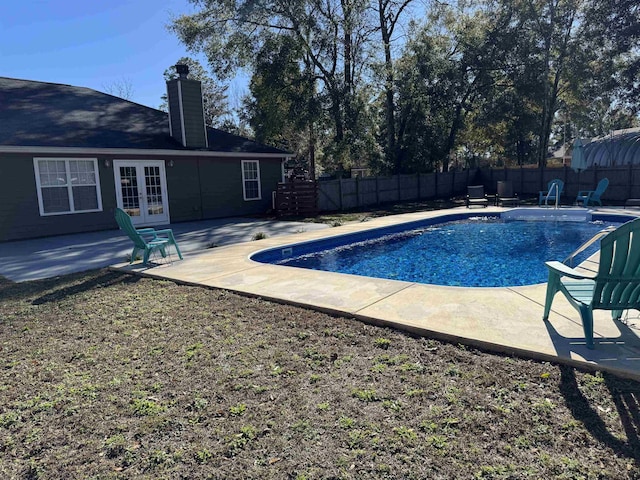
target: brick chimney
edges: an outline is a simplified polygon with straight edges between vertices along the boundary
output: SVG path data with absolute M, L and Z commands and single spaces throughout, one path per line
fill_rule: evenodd
M 204 117 L 204 110 L 201 85 L 200 81 L 187 78 L 188 74 L 188 65 L 175 65 L 179 77 L 167 82 L 167 94 L 169 110 L 169 124 L 171 136 L 187 148 L 208 148 L 208 142 Z

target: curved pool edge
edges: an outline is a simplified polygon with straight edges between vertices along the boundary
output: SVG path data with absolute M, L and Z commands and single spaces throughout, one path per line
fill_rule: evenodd
M 360 320 L 371 324 L 388 326 L 417 334 L 539 360 L 550 360 L 584 368 L 606 370 L 616 374 L 640 380 L 640 332 L 637 327 L 624 326 L 612 321 L 606 311 L 595 311 L 596 350 L 586 349 L 582 327 L 577 314 L 564 298 L 557 296 L 548 322 L 541 321 L 546 285 L 541 284 L 518 287 L 481 287 L 477 288 L 437 286 L 302 269 L 281 266 L 262 264 L 249 259 L 252 254 L 265 248 L 368 228 L 397 223 L 405 223 L 422 217 L 442 215 L 442 210 L 382 218 L 314 232 L 307 232 L 205 250 L 168 265 L 145 268 L 138 264 L 122 264 L 110 267 L 115 270 L 189 285 L 226 290 L 250 297 L 266 299 Z M 490 207 L 476 212 L 500 212 L 507 209 Z M 448 213 L 464 213 L 466 209 L 451 209 Z
M 637 217 L 632 212 L 606 211 L 576 207 L 568 207 L 557 209 L 538 207 L 518 207 L 512 208 L 488 207 L 481 209 L 472 209 L 462 208 L 441 210 L 375 218 L 366 222 L 347 224 L 351 226 L 358 225 L 353 231 L 341 232 L 298 242 L 290 242 L 260 249 L 248 255 L 248 259 L 252 262 L 299 270 L 309 270 L 301 267 L 276 264 L 277 259 L 306 254 L 309 247 L 316 245 L 315 250 L 323 250 L 323 246 L 340 246 L 404 231 L 452 221 L 481 217 L 508 216 L 506 220 L 547 221 L 554 218 L 564 222 L 583 221 L 599 221 L 625 222 Z M 547 283 L 545 282 L 535 284 L 504 286 L 461 286 L 424 283 L 419 284 L 457 289 L 462 288 L 495 289 L 500 288 L 520 289 Z M 397 280 L 336 272 L 324 272 L 340 275 L 349 275 L 412 283 L 420 283 L 408 280 Z M 375 225 L 379 219 L 395 219 L 390 225 L 387 220 L 381 225 Z M 345 229 L 346 224 L 335 229 Z

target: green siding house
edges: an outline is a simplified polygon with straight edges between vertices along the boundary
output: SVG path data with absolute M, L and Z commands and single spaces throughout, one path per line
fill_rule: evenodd
M 138 226 L 165 225 L 169 223 L 264 213 L 272 207 L 272 193 L 283 179 L 283 163 L 291 155 L 287 152 L 205 126 L 200 82 L 188 78 L 186 68 L 179 70 L 180 77 L 167 83 L 169 114 L 87 88 L 0 77 L 0 242 L 11 240 L 118 228 L 114 219 L 114 208 L 124 208 Z

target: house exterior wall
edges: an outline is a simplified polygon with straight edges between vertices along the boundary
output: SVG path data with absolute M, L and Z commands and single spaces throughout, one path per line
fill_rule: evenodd
M 113 211 L 115 205 L 113 169 L 104 167 L 104 157 L 93 155 L 74 156 L 66 155 L 48 155 L 0 154 L 0 241 L 12 240 L 109 229 L 114 226 Z M 102 211 L 59 215 L 40 216 L 34 168 L 33 157 L 45 157 L 54 158 L 97 158 L 102 196 Z
M 165 160 L 170 219 L 171 223 L 264 213 L 270 209 L 272 194 L 281 178 L 281 158 L 267 158 L 253 159 L 259 161 L 262 196 L 260 200 L 244 201 L 243 196 L 241 160 L 252 160 L 251 156 L 228 158 L 175 156 L 170 157 L 131 155 L 92 155 L 0 154 L 0 242 L 5 241 L 118 228 L 113 217 L 116 206 L 116 194 L 114 180 L 114 160 Z M 44 216 L 40 216 L 33 160 L 34 157 L 97 158 L 103 211 Z M 169 160 L 173 160 L 173 166 L 169 166 Z
M 244 201 L 243 196 L 241 163 L 239 158 L 234 163 L 228 162 L 221 163 L 209 161 L 201 161 L 202 178 L 212 178 L 216 181 L 202 183 L 202 205 L 204 218 L 214 218 L 226 216 L 225 211 L 230 208 L 239 215 L 246 215 L 264 212 L 272 207 L 272 194 L 281 178 L 281 168 L 279 162 L 272 162 L 260 161 L 260 177 L 262 189 L 261 199 Z
M 169 193 L 169 209 L 172 222 L 192 221 L 233 216 L 238 216 L 264 213 L 272 208 L 272 192 L 276 190 L 277 183 L 281 181 L 281 159 L 259 159 L 262 196 L 260 200 L 243 200 L 241 159 L 251 160 L 250 155 L 245 158 L 221 158 L 189 157 L 175 158 L 173 167 L 167 167 L 167 186 Z

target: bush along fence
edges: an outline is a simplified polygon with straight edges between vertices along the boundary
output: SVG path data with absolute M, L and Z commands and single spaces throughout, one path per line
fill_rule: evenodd
M 443 199 L 466 195 L 468 185 L 483 185 L 487 194 L 495 194 L 498 181 L 505 180 L 512 182 L 514 190 L 521 198 L 537 198 L 539 190 L 545 190 L 549 181 L 556 178 L 562 179 L 565 185 L 562 197 L 562 204 L 572 204 L 579 190 L 594 190 L 599 180 L 607 177 L 610 183 L 602 198 L 604 205 L 623 205 L 628 198 L 640 198 L 640 165 L 634 165 L 614 167 L 593 167 L 577 173 L 568 166 L 539 168 L 524 167 L 516 168 L 493 168 L 471 169 L 438 173 L 399 175 L 380 177 L 353 178 L 318 182 L 318 211 L 338 211 L 395 202 Z

